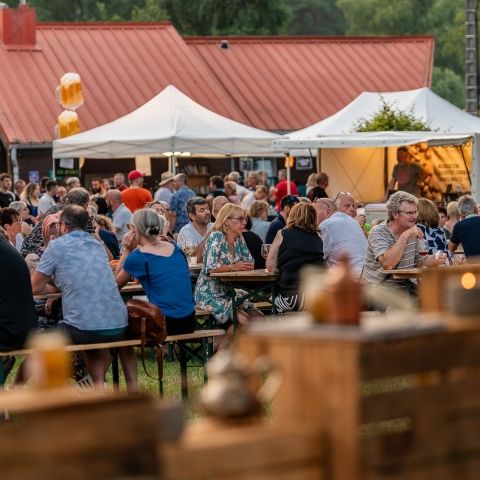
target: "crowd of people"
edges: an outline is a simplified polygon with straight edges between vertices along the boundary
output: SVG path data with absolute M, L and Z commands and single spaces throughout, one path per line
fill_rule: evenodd
M 30 330 L 60 327 L 74 343 L 95 343 L 124 338 L 127 326 L 127 311 L 119 289 L 132 279 L 140 281 L 147 298 L 165 313 L 168 335 L 188 333 L 195 329 L 195 306 L 210 310 L 214 318 L 230 333 L 232 329 L 232 306 L 227 288 L 211 273 L 245 271 L 262 268 L 278 273 L 279 294 L 273 300 L 279 312 L 303 309 L 304 299 L 299 287 L 301 269 L 307 265 L 331 268 L 340 262 L 345 253 L 349 256 L 351 270 L 363 283 L 376 284 L 384 283 L 414 294 L 415 284 L 407 280 L 397 280 L 384 272 L 389 269 L 440 265 L 452 262 L 452 253 L 462 244 L 466 258 L 480 255 L 480 219 L 474 199 L 466 195 L 444 207 L 401 190 L 391 195 L 386 204 L 387 219 L 373 221 L 371 230 L 367 227 L 365 213 L 350 192 L 328 193 L 329 177 L 323 171 L 308 178 L 306 197 L 301 197 L 293 180 L 289 186 L 284 170 L 278 171 L 278 182 L 270 187 L 263 175 L 251 171 L 243 186 L 239 172 L 210 177 L 209 194 L 203 199 L 189 187 L 187 174 L 164 172 L 154 193 L 143 187 L 144 173 L 134 169 L 126 177 L 120 172 L 110 181 L 97 177 L 92 180 L 89 192 L 75 176 L 60 182 L 46 178 L 40 184 L 17 181 L 13 186 L 10 174 L 0 174 L 0 251 L 6 274 L 0 277 L 0 350 L 21 348 Z M 94 382 L 102 385 L 109 359 L 103 351 L 86 352 L 85 365 Z M 121 357 L 129 390 L 137 390 L 135 353 L 132 348 L 124 348 Z M 246 302 L 237 311 L 238 322 L 243 325 L 262 314 Z M 60 309 L 51 299 L 33 301 L 33 295 L 62 292 Z M 189 256 L 201 267 L 197 277 L 189 272 Z

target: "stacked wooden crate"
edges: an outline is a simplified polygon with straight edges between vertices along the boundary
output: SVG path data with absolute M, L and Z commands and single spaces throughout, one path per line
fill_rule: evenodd
M 252 329 L 239 338 L 238 349 L 252 359 L 267 353 L 280 367 L 284 374 L 284 382 L 273 404 L 273 422 L 284 426 L 307 423 L 320 428 L 325 440 L 325 478 L 332 480 L 357 480 L 364 479 L 387 480 L 440 480 L 479 479 L 480 464 L 480 321 L 422 329 L 408 329 L 373 335 L 364 333 L 357 327 L 311 327 L 283 329 L 274 326 Z

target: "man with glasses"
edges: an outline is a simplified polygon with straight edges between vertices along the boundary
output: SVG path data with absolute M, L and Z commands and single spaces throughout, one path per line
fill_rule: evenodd
M 383 270 L 396 269 L 402 269 L 426 266 L 435 266 L 444 263 L 444 259 L 436 259 L 431 254 L 422 259 L 416 241 L 424 236 L 416 224 L 417 214 L 417 200 L 415 196 L 406 192 L 400 191 L 393 194 L 387 202 L 388 221 L 376 226 L 370 234 L 365 259 L 364 267 L 361 279 L 363 283 L 372 284 L 386 283 L 390 286 L 401 287 L 412 293 L 415 289 L 415 285 L 408 280 L 396 280 L 385 274 Z
M 287 195 L 282 198 L 280 205 L 280 211 L 276 219 L 272 221 L 266 235 L 265 240 L 265 244 L 271 244 L 273 241 L 278 231 L 282 229 L 286 226 L 286 222 L 290 211 L 295 204 L 299 203 L 298 197 L 294 195 Z

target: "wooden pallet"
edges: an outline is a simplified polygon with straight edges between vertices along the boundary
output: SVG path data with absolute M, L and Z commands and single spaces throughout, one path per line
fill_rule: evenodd
M 268 354 L 282 369 L 284 382 L 273 404 L 274 422 L 282 425 L 308 422 L 321 428 L 326 439 L 328 456 L 325 466 L 326 479 L 335 480 L 431 480 L 475 480 L 479 478 L 480 456 L 480 321 L 450 325 L 443 331 L 403 332 L 370 338 L 354 328 L 323 328 L 319 326 L 284 332 L 267 328 L 247 332 L 238 338 L 240 351 L 252 359 L 262 354 Z

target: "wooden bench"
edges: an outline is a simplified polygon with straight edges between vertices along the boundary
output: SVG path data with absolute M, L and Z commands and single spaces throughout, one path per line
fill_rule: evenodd
M 180 366 L 181 380 L 181 392 L 183 400 L 188 398 L 187 366 L 189 359 L 196 359 L 203 367 L 206 362 L 211 356 L 213 352 L 213 338 L 219 336 L 225 335 L 225 330 L 219 329 L 203 329 L 191 333 L 180 335 L 167 336 L 164 343 L 173 347 L 177 347 Z M 140 340 L 124 340 L 119 341 L 89 344 L 66 345 L 66 350 L 73 353 L 91 350 L 105 349 L 111 351 L 113 357 L 112 366 L 112 375 L 114 384 L 118 389 L 119 381 L 119 373 L 117 349 L 130 346 L 139 347 L 141 344 Z M 163 394 L 163 349 L 159 346 L 155 348 L 157 364 L 160 395 Z M 0 352 L 0 358 L 11 356 L 26 356 L 32 353 L 32 349 L 20 349 L 16 350 Z M 0 361 L 0 386 L 4 383 L 3 367 Z M 192 348 L 190 344 L 199 344 L 199 349 Z M 208 380 L 204 368 L 204 381 Z

